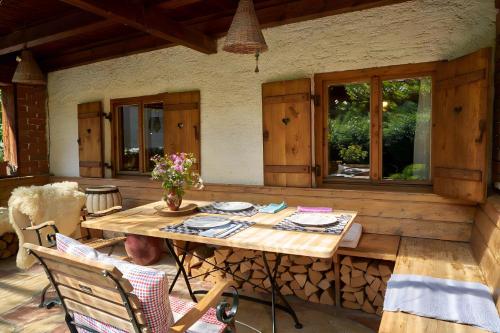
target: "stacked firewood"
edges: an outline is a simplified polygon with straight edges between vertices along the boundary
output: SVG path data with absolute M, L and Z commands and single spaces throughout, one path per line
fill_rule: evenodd
M 18 239 L 16 234 L 11 232 L 7 232 L 2 235 L 0 235 L 0 259 L 4 259 L 14 255 L 17 254 L 18 248 Z
M 342 306 L 351 309 L 360 309 L 368 313 L 375 313 L 381 316 L 383 307 L 384 297 L 388 281 L 393 271 L 393 263 L 385 261 L 345 256 L 341 261 L 340 270 L 341 290 Z
M 246 292 L 269 292 L 271 287 L 271 281 L 268 276 L 261 251 L 246 250 L 223 247 L 211 251 L 205 247 L 200 247 L 193 251 L 194 255 L 187 255 L 184 264 L 186 270 L 191 277 L 197 277 L 205 281 L 214 282 L 218 279 L 230 279 L 236 281 L 238 286 Z M 277 268 L 276 284 L 283 295 L 294 295 L 304 300 L 317 303 L 334 305 L 334 275 L 332 261 L 301 256 L 283 255 L 280 264 Z M 277 260 L 276 254 L 269 253 L 265 255 L 271 270 L 276 266 Z M 213 265 L 221 268 L 227 272 L 215 271 Z M 204 261 L 197 257 L 205 258 Z

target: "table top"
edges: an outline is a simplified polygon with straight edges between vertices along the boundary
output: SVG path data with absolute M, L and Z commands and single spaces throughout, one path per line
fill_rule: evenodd
M 167 226 L 178 224 L 190 217 L 197 215 L 215 215 L 211 214 L 198 213 L 194 215 L 175 217 L 166 217 L 158 215 L 154 207 L 165 203 L 160 201 L 148 204 L 106 216 L 82 222 L 82 227 L 94 229 L 140 235 L 150 236 L 174 240 L 184 241 L 270 252 L 325 258 L 331 258 L 337 249 L 342 238 L 351 226 L 358 212 L 334 210 L 335 215 L 350 214 L 351 218 L 340 235 L 321 233 L 279 230 L 271 228 L 296 211 L 295 207 L 289 207 L 275 214 L 258 213 L 251 217 L 224 215 L 234 220 L 241 220 L 255 222 L 252 226 L 225 239 L 211 238 L 201 236 L 177 233 L 159 230 Z M 184 204 L 194 203 L 201 207 L 212 203 L 205 201 L 195 201 L 183 200 Z

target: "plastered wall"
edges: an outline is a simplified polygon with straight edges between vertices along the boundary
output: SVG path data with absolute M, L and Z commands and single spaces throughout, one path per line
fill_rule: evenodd
M 219 40 L 219 53 L 212 55 L 205 55 L 184 47 L 176 47 L 119 58 L 55 72 L 49 74 L 48 93 L 50 141 L 50 172 L 58 176 L 78 176 L 77 115 L 77 104 L 90 101 L 103 100 L 105 112 L 109 112 L 109 99 L 178 91 L 201 90 L 201 134 L 202 174 L 205 181 L 210 183 L 263 184 L 261 84 L 265 82 L 295 78 L 312 77 L 316 73 L 439 60 L 454 58 L 495 44 L 495 11 L 494 0 L 416 0 L 399 4 L 292 24 L 263 30 L 270 50 L 260 57 L 260 74 L 254 74 L 254 57 L 230 54 L 221 50 L 223 39 Z M 109 122 L 105 123 L 105 155 L 108 162 L 111 154 Z

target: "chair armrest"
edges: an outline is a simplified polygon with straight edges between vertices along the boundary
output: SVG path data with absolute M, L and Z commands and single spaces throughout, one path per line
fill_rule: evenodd
M 216 305 L 219 301 L 221 296 L 226 289 L 230 287 L 237 287 L 236 283 L 233 281 L 218 281 L 212 289 L 207 293 L 203 299 L 199 302 L 190 310 L 170 327 L 169 333 L 181 333 L 185 332 L 205 314 L 208 310 Z
M 24 228 L 21 230 L 29 230 L 33 231 L 35 230 L 39 230 L 46 227 L 51 226 L 55 226 L 55 221 L 47 221 L 36 225 Z

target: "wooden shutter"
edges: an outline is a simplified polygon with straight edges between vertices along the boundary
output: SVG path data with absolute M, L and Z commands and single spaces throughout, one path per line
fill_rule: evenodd
M 81 177 L 104 177 L 103 135 L 102 122 L 102 103 L 99 101 L 80 104 L 78 106 L 78 135 L 79 157 L 79 168 Z
M 263 105 L 264 177 L 264 184 L 271 186 L 311 187 L 312 183 L 311 168 L 311 83 L 309 78 L 289 81 L 266 83 L 262 85 Z
M 432 153 L 433 165 L 433 180 L 435 193 L 450 197 L 464 199 L 481 203 L 486 197 L 488 177 L 488 160 L 487 155 L 490 136 L 491 113 L 490 108 L 490 75 L 491 49 L 483 49 L 472 54 L 441 64 L 438 68 L 435 84 L 435 104 L 433 118 L 433 149 Z
M 200 91 L 193 91 L 191 92 L 169 93 L 165 105 L 165 117 L 164 115 L 165 127 L 164 137 L 165 143 L 165 153 L 168 154 L 180 152 L 193 153 L 197 159 L 196 170 L 200 170 L 201 157 L 200 150 Z
M 14 88 L 11 84 L 7 86 L 1 86 L 1 102 L 0 109 L 3 126 L 3 138 L 1 136 L 0 139 L 3 139 L 4 146 L 4 160 L 9 162 L 12 165 L 18 166 L 17 155 L 17 142 L 15 133 L 16 125 L 16 117 L 14 97 Z

